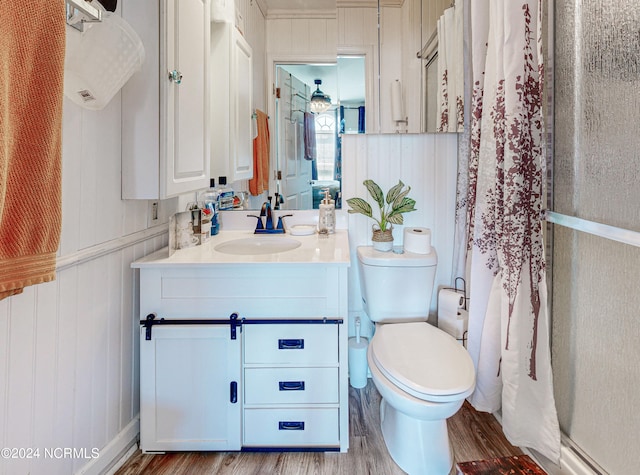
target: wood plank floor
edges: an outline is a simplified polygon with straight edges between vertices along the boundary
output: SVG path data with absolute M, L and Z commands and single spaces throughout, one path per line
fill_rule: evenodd
M 380 396 L 370 379 L 367 386 L 361 390 L 350 388 L 350 447 L 348 453 L 322 452 L 275 452 L 271 453 L 249 452 L 196 452 L 170 453 L 162 455 L 141 454 L 139 450 L 117 471 L 115 475 L 137 475 L 142 474 L 165 475 L 201 475 L 209 474 L 240 475 L 306 475 L 310 474 L 323 475 L 400 475 L 404 473 L 388 455 L 380 429 L 379 408 Z M 465 402 L 460 411 L 448 420 L 450 438 L 456 462 L 470 461 L 522 454 L 521 450 L 511 445 L 504 437 L 499 424 L 492 415 L 475 411 Z

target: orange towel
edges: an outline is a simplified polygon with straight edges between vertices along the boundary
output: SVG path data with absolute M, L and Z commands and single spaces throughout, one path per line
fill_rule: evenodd
M 249 190 L 252 196 L 256 196 L 261 194 L 268 190 L 269 186 L 270 148 L 270 139 L 268 123 L 268 116 L 263 112 L 256 109 L 257 121 L 257 129 L 258 133 L 253 142 L 253 163 L 254 171 L 253 178 L 249 180 Z
M 22 292 L 24 286 L 55 280 L 56 254 L 61 232 L 62 125 L 63 81 L 66 25 L 65 0 L 34 2 L 1 1 L 0 28 L 0 299 Z

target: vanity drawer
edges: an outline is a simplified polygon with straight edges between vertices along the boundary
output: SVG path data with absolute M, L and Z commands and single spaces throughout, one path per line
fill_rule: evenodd
M 244 446 L 296 447 L 313 446 L 339 446 L 339 408 L 302 408 L 300 409 L 244 409 Z
M 307 365 L 338 365 L 338 324 L 320 323 L 318 324 L 251 324 L 243 326 L 244 336 L 244 364 L 289 364 L 298 366 Z
M 245 369 L 244 376 L 245 404 L 267 404 L 338 403 L 339 399 L 338 382 L 338 367 L 328 367 L 326 368 L 251 368 Z

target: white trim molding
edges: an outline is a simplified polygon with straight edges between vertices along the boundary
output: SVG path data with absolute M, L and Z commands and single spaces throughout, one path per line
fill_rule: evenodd
M 106 255 L 145 241 L 168 233 L 168 226 L 166 223 L 161 225 L 156 226 L 134 233 L 74 252 L 57 258 L 56 269 L 58 272 L 65 269 Z
M 568 437 L 563 434 L 561 445 L 559 466 L 552 462 L 534 450 L 526 448 L 521 448 L 527 453 L 550 475 L 608 475 L 608 473 L 597 464 L 572 442 Z
M 112 441 L 100 450 L 99 457 L 92 460 L 75 473 L 78 475 L 98 475 L 108 473 L 114 473 L 118 466 L 123 464 L 123 458 L 130 456 L 132 447 L 137 447 L 137 441 L 140 430 L 139 415 L 137 415 Z

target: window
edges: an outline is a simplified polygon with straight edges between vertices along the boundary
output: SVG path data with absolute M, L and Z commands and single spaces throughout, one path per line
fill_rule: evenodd
M 316 144 L 317 164 L 318 180 L 334 180 L 335 162 L 335 150 L 336 130 L 335 111 L 328 111 L 328 112 L 317 115 L 315 119 L 316 135 Z

